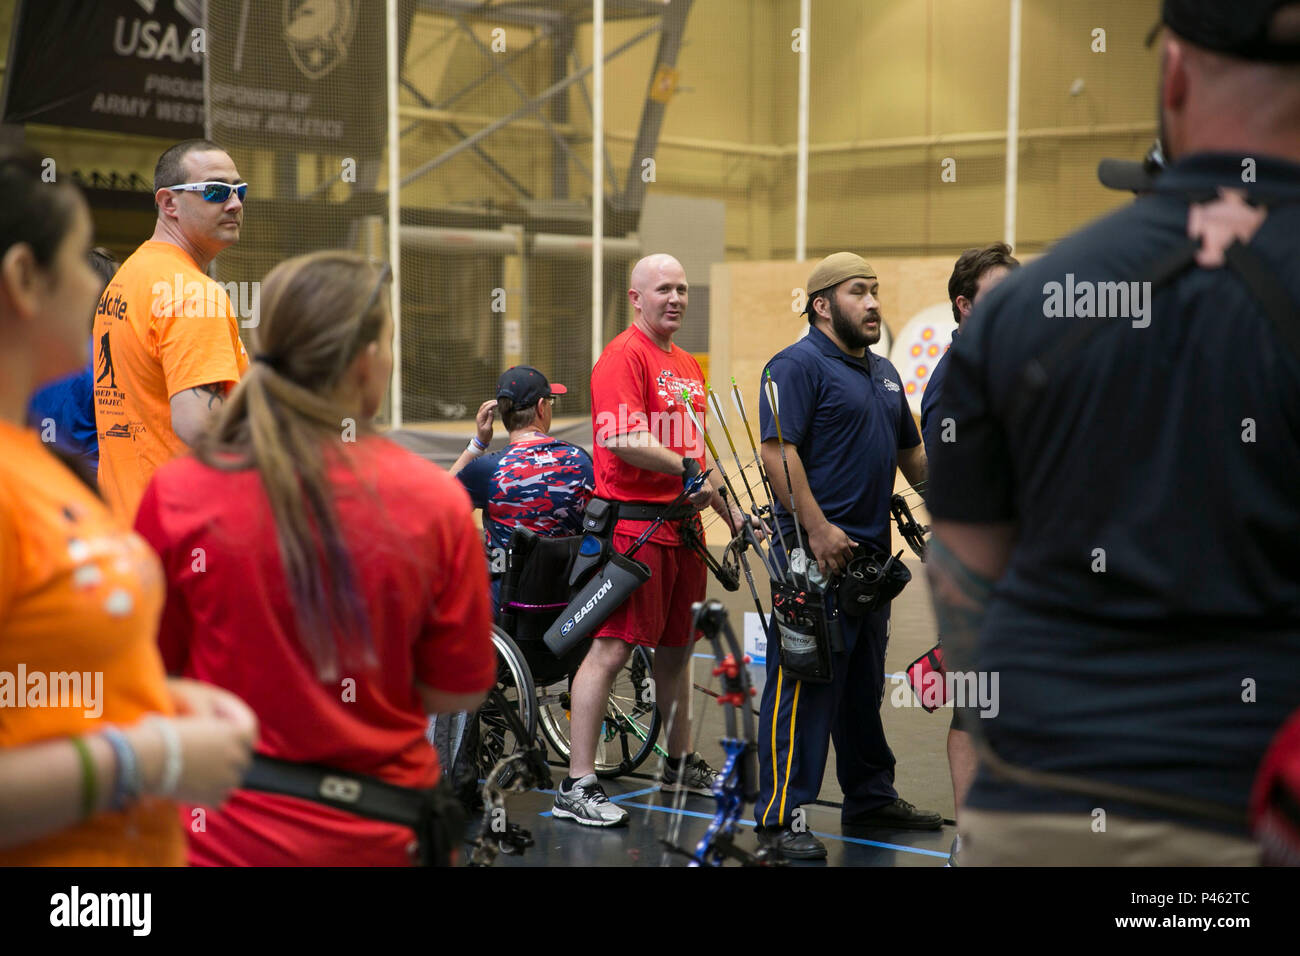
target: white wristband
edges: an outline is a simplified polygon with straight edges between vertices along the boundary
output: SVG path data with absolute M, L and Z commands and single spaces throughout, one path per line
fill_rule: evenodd
M 164 742 L 164 760 L 161 780 L 158 791 L 159 796 L 169 797 L 175 794 L 183 769 L 182 749 L 179 736 L 169 720 L 161 717 L 150 718 L 150 723 L 158 730 Z
M 480 448 L 475 439 L 472 439 L 465 450 L 476 458 L 485 454 L 486 450 L 485 448 Z

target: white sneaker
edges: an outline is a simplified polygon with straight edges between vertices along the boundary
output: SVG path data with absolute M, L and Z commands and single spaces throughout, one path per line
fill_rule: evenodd
M 685 792 L 702 796 L 713 796 L 713 788 L 719 773 L 709 766 L 699 753 L 692 753 L 686 757 L 684 771 L 679 774 L 670 760 L 665 762 L 660 790 L 666 793 Z
M 589 774 L 577 780 L 569 790 L 565 790 L 562 781 L 555 798 L 552 814 L 556 818 L 569 819 L 586 826 L 611 827 L 626 824 L 629 816 L 625 810 L 609 801 L 595 774 Z

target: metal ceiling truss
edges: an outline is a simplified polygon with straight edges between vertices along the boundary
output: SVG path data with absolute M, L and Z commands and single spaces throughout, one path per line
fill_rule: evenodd
M 401 184 L 407 186 L 468 149 L 524 199 L 533 199 L 529 191 L 512 177 L 480 144 L 494 133 L 520 121 L 545 131 L 552 141 L 552 199 L 568 199 L 569 162 L 590 178 L 590 168 L 575 152 L 571 142 L 578 135 L 568 123 L 568 101 L 562 94 L 577 83 L 590 114 L 591 100 L 584 82 L 593 67 L 582 67 L 572 41 L 580 25 L 591 20 L 591 0 L 499 0 L 417 0 L 417 11 L 449 17 L 488 63 L 484 72 L 436 105 L 404 81 L 421 106 L 402 110 L 413 123 L 440 123 L 461 140 L 405 175 Z M 653 34 L 660 36 L 627 176 L 620 190 L 606 151 L 606 179 L 614 187 L 606 198 L 612 230 L 622 234 L 636 230 L 646 185 L 641 176 L 641 159 L 654 156 L 666 106 L 676 88 L 676 65 L 692 0 L 605 0 L 605 20 L 654 19 L 652 24 L 604 54 L 606 64 Z M 464 119 L 447 113 L 448 108 L 477 87 L 495 78 L 505 81 L 522 104 L 467 136 L 459 125 Z M 532 97 L 510 73 L 509 66 L 545 39 L 553 42 L 551 85 Z M 536 33 L 528 43 L 503 58 L 491 51 L 473 31 L 472 24 L 486 22 L 532 28 Z

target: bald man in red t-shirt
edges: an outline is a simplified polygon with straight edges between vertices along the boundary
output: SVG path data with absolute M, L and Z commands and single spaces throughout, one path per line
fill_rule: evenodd
M 635 312 L 633 324 L 607 346 L 591 373 L 596 496 L 614 501 L 666 506 L 681 494 L 683 481 L 707 466 L 703 437 L 696 432 L 683 405 L 683 392 L 689 394 L 696 415 L 703 424 L 706 405 L 703 375 L 695 358 L 671 341 L 683 323 L 689 290 L 682 265 L 670 255 L 656 253 L 635 265 L 628 295 Z M 590 826 L 615 826 L 627 822 L 627 812 L 609 802 L 593 773 L 597 738 L 614 678 L 627 663 L 634 643 L 653 648 L 657 704 L 670 730 L 662 790 L 710 794 L 716 773 L 698 754 L 690 754 L 689 679 L 692 604 L 704 599 L 707 570 L 700 556 L 683 544 L 678 532 L 681 520 L 666 520 L 635 556 L 651 569 L 651 577 L 602 625 L 572 684 L 570 775 L 560 785 L 552 814 Z M 747 518 L 721 498 L 716 469 L 710 477 L 714 484 L 689 498 L 684 520 L 699 522 L 694 512 L 710 505 L 736 527 Z M 650 521 L 619 519 L 614 535 L 614 549 L 624 553 Z

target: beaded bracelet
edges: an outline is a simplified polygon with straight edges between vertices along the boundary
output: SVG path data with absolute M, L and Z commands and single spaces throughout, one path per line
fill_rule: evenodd
M 115 728 L 109 727 L 103 731 L 103 735 L 113 749 L 117 771 L 115 778 L 111 805 L 111 809 L 117 812 L 121 812 L 138 799 L 140 794 L 140 785 L 138 763 L 134 750 L 123 734 Z

